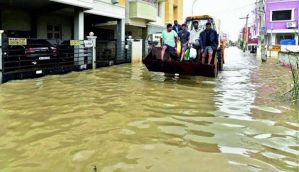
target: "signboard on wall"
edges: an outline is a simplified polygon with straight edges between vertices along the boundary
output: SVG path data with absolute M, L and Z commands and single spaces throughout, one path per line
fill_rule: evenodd
M 17 45 L 22 45 L 20 46 L 24 45 L 27 45 L 27 39 L 25 38 L 9 38 L 8 41 L 8 45 L 14 46 Z
M 73 46 L 80 46 L 81 45 L 80 40 L 70 40 L 70 45 Z
M 84 40 L 84 47 L 89 48 L 93 47 L 93 41 L 91 40 Z
M 260 29 L 260 33 L 261 35 L 265 35 L 267 32 L 267 31 L 266 27 L 261 27 Z
M 277 51 L 277 52 L 281 51 L 281 46 L 279 45 L 273 45 L 271 49 L 271 51 Z
M 296 40 L 294 39 L 284 39 L 280 41 L 280 44 L 283 45 L 296 45 Z

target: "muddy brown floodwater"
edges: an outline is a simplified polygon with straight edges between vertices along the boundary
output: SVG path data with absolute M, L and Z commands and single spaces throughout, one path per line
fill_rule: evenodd
M 151 73 L 142 65 L 123 65 L 89 71 L 58 76 L 50 76 L 38 79 L 9 82 L 0 86 L 0 172 L 38 172 L 42 171 L 59 172 L 94 172 L 167 172 L 217 172 L 264 171 L 268 172 L 283 171 L 298 171 L 299 164 L 298 159 L 299 154 L 298 137 L 298 113 L 293 106 L 266 101 L 269 96 L 263 98 L 263 75 L 259 74 L 266 66 L 259 63 L 254 56 L 246 55 L 236 48 L 228 48 L 225 69 L 217 78 L 166 76 L 161 73 Z

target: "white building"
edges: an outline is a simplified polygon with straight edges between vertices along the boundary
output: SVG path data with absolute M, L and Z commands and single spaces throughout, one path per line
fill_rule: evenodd
M 74 39 L 77 40 L 85 40 L 91 30 L 101 40 L 110 40 L 112 39 L 117 40 L 120 46 L 125 37 L 125 8 L 117 3 L 118 0 L 28 0 L 24 1 L 16 0 L 11 0 L 7 1 L 0 1 L 0 30 L 4 30 L 4 33 L 3 37 L 22 37 L 31 38 L 46 39 L 55 44 L 61 41 Z M 109 29 L 97 27 L 98 24 L 110 22 L 108 21 L 114 21 L 115 25 Z
M 165 8 L 165 2 L 162 0 L 126 0 L 126 29 L 127 35 L 129 31 L 130 32 L 132 37 L 138 39 L 145 39 L 146 35 L 158 32 L 162 32 L 165 28 L 164 19 L 165 14 L 163 9 Z

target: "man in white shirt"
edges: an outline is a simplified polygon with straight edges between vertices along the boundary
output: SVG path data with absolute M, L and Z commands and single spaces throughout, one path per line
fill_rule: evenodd
M 201 49 L 199 40 L 200 38 L 200 34 L 202 31 L 203 30 L 199 29 L 199 26 L 198 21 L 193 21 L 192 26 L 193 24 L 193 28 L 190 32 L 190 43 L 191 43 L 193 48 L 197 50 L 197 53 L 199 56 L 200 52 Z

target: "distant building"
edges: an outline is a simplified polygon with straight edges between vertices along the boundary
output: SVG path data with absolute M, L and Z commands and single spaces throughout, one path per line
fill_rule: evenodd
M 254 36 L 256 35 L 255 27 L 253 26 L 250 27 L 249 26 L 247 31 L 246 28 L 245 26 L 242 30 L 242 35 L 243 45 L 245 46 L 247 41 L 247 44 L 248 42 L 246 50 L 248 50 L 252 52 L 255 52 L 256 48 L 257 50 L 258 42 L 258 38 Z M 247 32 L 248 30 L 248 38 L 247 36 Z
M 266 0 L 266 4 L 265 8 L 266 8 L 265 14 L 267 34 L 266 40 L 268 45 L 283 45 L 287 44 L 294 45 L 298 45 L 298 35 L 299 31 L 298 26 L 298 17 L 299 13 L 298 12 L 299 0 Z

